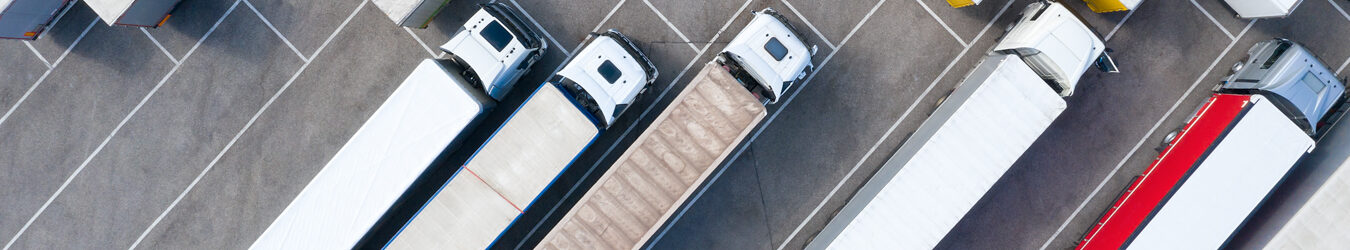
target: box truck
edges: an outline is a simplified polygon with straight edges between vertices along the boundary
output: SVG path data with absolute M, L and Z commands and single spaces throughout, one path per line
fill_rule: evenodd
M 394 23 L 400 26 L 418 28 L 426 28 L 431 21 L 450 0 L 372 0 L 376 7 L 386 14 Z
M 109 25 L 114 25 L 155 28 L 162 25 L 171 17 L 170 12 L 179 4 L 180 0 L 83 0 L 87 5 L 93 9 L 95 13 Z
M 1275 17 L 1280 18 L 1288 16 L 1303 0 L 1224 0 L 1228 5 L 1232 9 L 1236 12 L 1238 17 L 1243 18 L 1268 18 Z
M 7 39 L 35 40 L 63 13 L 76 3 L 71 0 L 0 0 L 0 38 Z
M 425 59 L 309 183 L 253 244 L 254 249 L 319 248 L 326 249 L 354 248 L 391 208 L 396 207 L 407 190 L 441 160 L 443 154 L 455 151 L 466 132 L 472 130 L 502 96 L 492 96 L 487 90 L 505 93 L 513 84 L 505 81 L 515 81 L 528 71 L 536 60 L 519 59 L 528 54 L 540 55 L 538 34 L 521 29 L 509 29 L 491 32 L 508 32 L 493 35 L 493 41 L 483 41 L 478 30 L 462 29 L 453 36 L 464 43 L 452 51 L 455 60 Z M 500 47 L 472 45 L 481 43 L 501 44 L 519 53 L 504 53 Z M 493 76 L 496 87 L 482 85 L 483 76 Z M 481 22 L 471 22 L 465 26 L 483 26 Z M 510 14 L 509 10 L 502 9 L 499 14 Z
M 1215 249 L 1223 247 L 1300 160 L 1315 147 L 1313 136 L 1321 129 L 1321 121 L 1344 97 L 1344 85 L 1310 52 L 1300 45 L 1284 38 L 1257 43 L 1248 53 L 1248 57 L 1234 66 L 1234 70 L 1182 128 L 1165 136 L 1163 150 L 1142 175 L 1137 176 L 1079 242 L 1077 249 Z
M 535 199 L 552 185 L 553 180 L 567 169 L 589 146 L 608 127 L 648 88 L 657 75 L 656 69 L 641 51 L 626 37 L 614 30 L 599 34 L 567 63 L 552 80 L 539 86 L 461 167 L 416 213 L 384 247 L 394 249 L 481 249 L 491 247 L 512 222 L 532 206 Z
M 936 109 L 866 183 L 855 193 L 822 230 L 807 245 L 806 249 L 932 249 L 960 221 L 1067 107 L 1064 97 L 1071 95 L 1082 74 L 1095 65 L 1106 71 L 1115 71 L 1102 40 L 1089 27 L 1060 4 L 1053 2 L 1035 2 L 1026 8 L 1021 17 L 983 60 L 950 94 L 941 98 Z
M 771 9 L 756 12 L 747 27 L 733 39 L 714 61 L 706 64 L 672 102 L 578 201 L 538 245 L 537 249 L 635 249 L 643 246 L 661 226 L 741 142 L 767 114 L 765 104 L 774 102 L 795 82 L 802 79 L 813 70 L 811 59 L 815 47 L 808 46 L 783 18 Z

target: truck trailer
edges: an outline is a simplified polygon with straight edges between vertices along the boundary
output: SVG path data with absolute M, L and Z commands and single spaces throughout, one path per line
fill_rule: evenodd
M 1248 57 L 1234 66 L 1234 71 L 1208 100 L 1198 109 L 1181 129 L 1166 136 L 1162 151 L 1142 175 L 1138 175 L 1078 243 L 1077 249 L 1216 249 L 1224 247 L 1290 172 L 1316 146 L 1312 136 L 1319 133 L 1322 118 L 1344 99 L 1344 84 L 1305 48 L 1289 40 L 1276 39 L 1259 43 L 1249 51 Z
M 962 219 L 1067 107 L 1064 97 L 1071 95 L 1082 74 L 1095 64 L 1107 71 L 1110 60 L 1103 42 L 1090 28 L 1059 3 L 1038 1 L 1027 7 L 1019 21 L 971 73 L 949 94 L 941 99 L 937 108 L 866 183 L 855 193 L 822 230 L 807 244 L 806 249 L 932 249 Z
M 0 38 L 7 39 L 35 40 L 63 13 L 76 3 L 71 0 L 0 0 Z
M 155 28 L 162 25 L 171 17 L 170 12 L 179 4 L 180 0 L 84 0 L 85 3 L 95 11 L 106 24 L 114 25 Z
M 1098 13 L 1102 13 L 1135 10 L 1139 4 L 1143 2 L 1143 0 L 1083 0 L 1091 10 Z M 977 5 L 983 1 L 981 0 L 946 0 L 953 8 L 959 8 L 968 6 Z M 1040 0 L 1043 1 L 1050 1 L 1048 0 Z
M 1295 8 L 1303 1 L 1301 0 L 1224 0 L 1230 8 L 1236 12 L 1239 18 L 1280 18 L 1285 17 L 1292 13 Z
M 464 131 L 469 130 L 481 121 L 484 113 L 495 105 L 494 101 L 459 76 L 457 65 L 441 60 L 427 59 L 422 62 L 318 173 L 252 245 L 252 249 L 287 249 L 302 248 L 325 249 L 351 249 L 399 199 L 412 184 L 445 152 L 454 150 L 464 136 Z
M 1248 245 L 1239 247 L 1245 249 L 1261 247 L 1265 249 L 1338 249 L 1350 245 L 1350 203 L 1350 167 L 1350 137 L 1350 127 L 1343 123 L 1347 119 L 1343 117 L 1318 140 L 1317 148 L 1300 164 L 1301 171 L 1309 172 L 1308 176 L 1300 186 L 1290 186 L 1290 182 L 1280 187 L 1281 192 L 1290 191 L 1284 203 L 1269 204 L 1264 207 L 1277 207 L 1271 210 L 1263 209 L 1274 214 L 1265 214 L 1268 221 L 1265 226 L 1258 228 L 1248 225 L 1241 230 L 1259 230 L 1252 235 Z
M 468 27 L 497 23 L 498 19 L 471 21 L 453 37 L 464 46 L 454 46 L 452 59 L 425 59 L 311 181 L 252 245 L 256 249 L 320 248 L 325 249 L 354 248 L 388 211 L 400 204 L 406 192 L 435 166 L 444 164 L 442 155 L 455 151 L 466 132 L 473 129 L 502 96 L 493 94 L 507 93 L 517 80 L 531 68 L 535 60 L 522 59 L 528 54 L 538 55 L 543 52 L 537 44 L 541 38 L 538 34 L 522 29 L 505 29 L 493 31 L 506 33 L 492 35 L 492 42 L 480 37 L 483 32 Z M 492 86 L 483 86 L 483 76 L 493 76 Z M 500 9 L 498 15 L 510 17 L 510 9 Z M 338 223 L 332 218 L 349 218 Z M 483 45 L 491 43 L 502 47 Z M 503 52 L 504 48 L 515 53 Z
M 372 0 L 372 3 L 383 12 L 396 24 L 403 27 L 426 28 L 433 19 L 450 0 Z
M 776 100 L 796 81 L 803 79 L 813 68 L 811 61 L 813 50 L 779 14 L 770 8 L 754 13 L 754 17 L 744 30 L 733 39 L 714 61 L 706 64 L 672 102 L 578 201 L 538 245 L 536 249 L 633 249 L 642 247 L 669 217 L 678 211 L 680 205 L 701 185 L 767 114 L 765 105 Z
M 605 129 L 611 125 L 641 93 L 647 89 L 657 76 L 657 70 L 640 50 L 626 37 L 614 30 L 599 34 L 548 82 L 539 86 L 490 137 L 416 213 L 384 247 L 394 249 L 481 249 L 490 247 L 515 219 L 532 207 L 535 199 L 551 186 L 553 181 L 571 165 Z

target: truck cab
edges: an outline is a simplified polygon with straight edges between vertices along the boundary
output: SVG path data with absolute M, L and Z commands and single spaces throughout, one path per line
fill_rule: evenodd
M 543 42 L 542 37 L 529 26 L 524 24 L 512 10 L 500 3 L 480 5 L 481 9 L 472 16 L 455 34 L 450 41 L 439 48 L 448 53 L 453 61 L 465 69 L 460 74 L 473 85 L 480 88 L 495 100 L 501 100 L 512 88 L 517 80 L 527 72 L 530 67 L 542 57 L 542 53 L 547 50 L 547 44 Z
M 757 97 L 764 103 L 776 103 L 792 85 L 805 79 L 814 69 L 811 58 L 816 52 L 816 47 L 808 44 L 796 29 L 781 15 L 770 8 L 753 13 L 754 18 L 725 48 L 717 59 L 722 64 Z
M 1313 134 L 1318 131 L 1319 121 L 1344 97 L 1345 89 L 1344 83 L 1335 76 L 1318 58 L 1302 45 L 1286 39 L 1278 38 L 1258 43 L 1248 51 L 1247 57 L 1233 66 L 1233 72 L 1225 78 L 1219 89 L 1219 92 L 1245 94 L 1262 94 L 1273 100 L 1275 104 L 1309 134 Z
M 1107 54 L 1104 42 L 1076 15 L 1060 3 L 1040 1 L 1031 4 L 1022 12 L 1020 18 L 997 44 L 993 51 L 1018 55 L 1060 95 L 1066 97 L 1072 95 L 1078 81 L 1087 69 L 1096 65 L 1105 71 L 1114 72 L 1114 63 Z
M 627 37 L 615 30 L 611 29 L 603 33 L 595 34 L 595 38 L 558 72 L 553 81 L 566 89 L 579 105 L 584 108 L 601 128 L 608 128 L 655 80 L 658 73 L 651 61 Z

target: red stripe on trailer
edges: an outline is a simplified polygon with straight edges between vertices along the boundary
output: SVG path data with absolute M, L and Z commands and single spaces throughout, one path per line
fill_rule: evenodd
M 1209 151 L 1249 104 L 1250 95 L 1214 94 L 1178 134 L 1171 145 L 1167 146 L 1149 168 L 1114 203 L 1078 245 L 1075 249 L 1119 249 L 1135 235 L 1171 193 L 1182 183 L 1189 172 L 1202 161 L 1201 157 Z

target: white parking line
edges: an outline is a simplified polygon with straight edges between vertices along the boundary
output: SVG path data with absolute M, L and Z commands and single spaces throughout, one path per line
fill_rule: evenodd
M 425 49 L 427 53 L 434 57 L 439 58 L 433 49 L 426 44 L 420 37 L 413 32 L 411 28 L 407 27 L 403 27 L 403 31 L 404 29 L 419 45 Z
M 955 39 L 964 47 L 970 46 L 952 29 L 936 14 L 932 10 L 928 5 L 921 0 L 914 0 L 929 14 Z
M 1107 182 L 1113 178 L 1127 161 L 1134 155 L 1153 133 L 1154 134 L 1164 121 L 1174 113 L 1179 106 L 1195 89 L 1208 75 L 1214 68 L 1230 51 L 1247 32 L 1257 20 L 1253 20 L 1246 26 L 1214 60 L 1208 67 L 1163 115 L 1136 144 L 1127 155 L 1122 158 L 1115 167 L 1080 204 L 1043 245 L 1040 249 L 1045 250 L 1082 211 L 1085 206 L 1103 189 Z
M 829 41 L 828 37 L 824 35 L 806 18 L 789 2 L 786 0 L 780 0 L 780 2 L 787 6 L 789 10 L 795 14 L 798 18 L 800 20 L 807 25 L 807 27 L 813 31 L 822 42 L 823 42 L 833 51 L 838 49 L 838 47 Z
M 701 52 L 699 48 L 692 43 L 690 39 L 686 36 L 661 12 L 652 4 L 647 0 L 642 0 L 657 16 L 661 20 L 672 30 L 696 53 Z
M 1233 34 L 1217 21 L 1217 19 L 1206 10 L 1202 7 L 1194 0 L 1189 0 L 1191 4 L 1199 10 L 1228 37 L 1233 40 L 1238 39 Z
M 562 51 L 568 56 L 570 57 L 572 53 L 562 49 L 564 46 L 555 39 L 547 29 L 543 27 L 540 23 L 519 4 L 515 0 L 511 0 L 512 5 L 523 14 L 526 18 L 530 20 L 534 25 L 540 31 Z M 612 16 L 613 11 L 609 12 Z M 623 4 L 621 0 L 620 5 Z M 609 18 L 606 16 L 606 20 Z M 617 7 L 614 8 L 617 10 Z
M 305 62 L 289 80 L 273 95 L 264 104 L 226 145 L 176 198 L 171 203 L 164 211 L 160 213 L 152 223 L 139 235 L 137 239 L 129 249 L 133 249 L 141 243 L 144 239 L 162 220 L 169 213 L 177 206 L 186 195 L 192 191 L 195 187 L 214 166 L 251 127 L 257 120 L 292 84 L 311 64 L 314 58 L 318 56 L 350 22 L 362 9 L 364 9 L 369 0 L 364 0 L 336 29 L 320 46 L 310 58 L 302 58 Z M 232 5 L 231 11 L 235 8 Z M 218 20 L 216 25 L 220 25 Z M 235 7 L 239 4 L 236 2 Z
M 25 224 L 15 235 L 5 247 L 7 249 L 18 239 L 45 210 L 68 186 L 88 165 L 120 130 L 168 80 L 182 66 L 175 60 L 175 66 L 163 77 L 161 81 L 146 94 L 140 101 L 115 127 L 105 138 L 63 183 L 57 190 L 39 209 Z M 204 40 L 210 36 L 218 25 L 229 15 L 229 10 L 216 23 L 184 56 L 184 60 L 191 56 Z M 150 35 L 144 29 L 140 29 L 148 35 Z M 168 54 L 167 50 L 163 50 L 161 45 L 161 50 Z M 235 8 L 231 7 L 230 12 Z
M 23 42 L 36 56 L 39 60 L 45 64 L 48 69 L 51 69 L 53 66 L 46 58 L 42 56 L 38 50 L 32 45 L 30 41 L 23 41 Z
M 1103 39 L 1104 42 L 1109 42 L 1114 36 L 1121 27 L 1128 21 L 1135 11 L 1137 9 L 1130 9 L 1126 14 Z M 1142 4 L 1143 0 L 1139 3 Z
M 656 97 L 654 102 L 663 99 L 673 87 L 702 56 L 711 47 L 712 43 L 708 43 L 700 50 L 674 79 L 673 78 L 664 90 Z M 716 41 L 720 36 L 750 4 L 752 0 L 746 0 L 742 5 L 728 20 L 710 40 Z M 613 143 L 600 157 L 601 160 L 594 163 L 583 175 L 579 180 L 584 180 L 606 159 L 620 143 Z M 621 141 L 629 135 L 637 125 L 637 122 L 632 122 L 620 135 L 616 141 Z M 651 112 L 656 105 L 649 105 L 638 117 L 635 121 L 641 121 Z M 530 239 L 544 223 L 538 223 L 525 235 L 524 239 Z M 564 195 L 562 199 L 565 200 L 573 194 L 580 186 L 580 182 L 572 186 Z M 558 202 L 545 215 L 543 218 L 548 219 L 561 206 L 562 202 Z M 516 250 L 522 248 L 525 242 L 523 241 L 515 246 Z M 596 26 L 596 30 L 598 30 L 604 22 Z
M 281 33 L 273 24 L 252 5 L 250 1 L 244 0 L 244 4 L 258 17 L 262 20 L 265 25 L 276 35 L 299 57 L 307 63 L 314 56 L 307 57 L 294 46 L 292 42 Z M 315 54 L 317 55 L 317 50 Z
M 906 119 L 918 105 L 931 91 L 969 51 L 972 46 L 965 46 L 962 50 L 926 88 L 902 114 L 884 134 L 850 170 L 840 181 L 812 211 L 793 231 L 781 244 L 778 249 L 784 249 L 819 212 L 842 187 L 856 172 L 865 161 L 871 157 L 885 140 L 893 133 L 900 123 Z M 1010 7 L 1014 1 L 1006 1 L 1005 5 L 994 16 L 971 41 L 977 43 L 992 26 Z
M 2 125 L 12 114 L 30 96 L 35 89 L 43 83 L 46 79 L 72 50 L 99 21 L 97 18 L 92 21 L 61 55 L 52 63 L 52 67 L 47 70 L 17 101 L 11 106 L 9 110 L 5 112 L 3 116 L 0 116 L 0 125 Z
M 176 65 L 180 64 L 178 59 L 174 58 L 172 54 L 154 37 L 143 27 L 139 28 L 139 30 L 156 45 L 159 49 L 163 53 Z
M 1345 62 L 1339 67 L 1335 73 L 1339 75 L 1347 66 L 1348 65 L 1350 65 L 1350 58 L 1347 58 Z
M 1349 21 L 1350 21 L 1350 14 L 1347 14 L 1347 13 L 1340 5 L 1336 3 L 1332 0 L 1327 0 L 1339 13 Z

